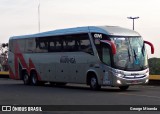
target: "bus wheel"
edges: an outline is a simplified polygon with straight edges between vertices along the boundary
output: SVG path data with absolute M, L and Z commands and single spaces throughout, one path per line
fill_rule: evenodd
M 38 80 L 37 74 L 34 72 L 32 72 L 31 75 L 31 84 L 35 86 L 38 85 L 39 81 Z
M 127 90 L 129 87 L 130 86 L 119 86 L 119 88 L 123 91 Z
M 93 90 L 98 90 L 102 87 L 98 84 L 97 78 L 94 76 L 93 75 L 90 79 L 90 88 Z
M 30 83 L 30 81 L 29 76 L 27 72 L 26 71 L 23 75 L 23 81 L 25 85 L 29 85 Z

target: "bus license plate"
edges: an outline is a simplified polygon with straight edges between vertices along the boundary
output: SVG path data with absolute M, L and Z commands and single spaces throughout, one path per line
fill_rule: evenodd
M 135 80 L 130 82 L 133 84 L 137 84 L 138 82 L 138 80 Z

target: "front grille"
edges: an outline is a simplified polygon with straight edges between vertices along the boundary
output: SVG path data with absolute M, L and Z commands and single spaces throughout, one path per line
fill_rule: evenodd
M 130 76 L 125 76 L 122 78 L 131 79 L 137 79 L 146 77 L 146 75 L 132 75 Z

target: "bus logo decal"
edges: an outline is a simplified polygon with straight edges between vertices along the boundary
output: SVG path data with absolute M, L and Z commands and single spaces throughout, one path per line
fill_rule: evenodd
M 94 38 L 101 39 L 102 39 L 102 34 L 94 34 Z
M 75 64 L 76 62 L 76 61 L 74 57 L 62 56 L 60 59 L 60 63 L 68 63 Z

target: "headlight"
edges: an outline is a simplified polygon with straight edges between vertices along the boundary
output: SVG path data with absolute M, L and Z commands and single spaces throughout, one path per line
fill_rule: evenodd
M 146 76 L 149 76 L 149 70 L 146 71 Z
M 124 77 L 124 72 L 116 70 L 115 71 L 115 76 L 123 78 L 121 77 Z
M 117 84 L 122 84 L 120 80 L 117 80 Z
M 116 73 L 114 74 L 118 77 L 124 77 L 124 75 L 122 74 Z
M 149 81 L 149 79 L 146 79 L 145 83 L 148 83 Z

